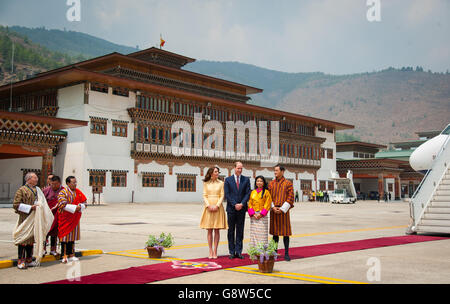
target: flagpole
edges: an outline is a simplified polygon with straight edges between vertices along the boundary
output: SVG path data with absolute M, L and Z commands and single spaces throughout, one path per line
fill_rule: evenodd
M 11 69 L 11 74 L 10 91 L 10 107 L 9 111 L 12 112 L 12 98 L 13 84 L 13 80 L 12 76 L 14 72 L 14 50 L 15 52 L 14 45 L 14 41 L 12 41 L 12 52 Z

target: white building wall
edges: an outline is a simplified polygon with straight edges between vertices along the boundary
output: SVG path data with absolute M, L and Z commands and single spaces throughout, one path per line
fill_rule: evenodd
M 140 164 L 138 167 L 138 174 L 134 174 L 134 170 L 129 172 L 131 173 L 127 175 L 133 179 L 134 188 L 133 186 L 134 194 L 134 202 L 163 202 L 169 200 L 165 200 L 165 197 L 173 199 L 177 196 L 172 194 L 176 192 L 176 176 L 172 175 L 169 175 L 169 168 L 166 166 L 155 163 L 157 162 L 152 162 L 148 164 Z M 156 172 L 165 173 L 164 178 L 164 188 L 152 187 L 142 187 L 142 172 Z M 172 191 L 166 191 L 166 189 L 175 189 Z
M 23 185 L 23 171 L 20 169 L 34 169 L 41 170 L 42 166 L 42 157 L 26 157 L 28 158 L 6 159 L 0 160 L 0 181 L 2 196 L 1 194 L 0 198 L 13 198 L 17 189 Z
M 61 177 L 64 186 L 66 177 L 72 175 L 77 178 L 78 186 L 85 194 L 87 189 L 83 187 L 84 183 L 87 178 L 83 171 L 84 167 L 83 165 L 86 152 L 85 134 L 87 127 L 76 128 L 64 130 L 68 134 L 66 139 L 60 146 L 59 151 L 55 159 L 54 173 Z M 63 88 L 58 90 L 58 108 L 57 118 L 65 118 L 70 119 L 85 120 L 84 97 L 84 84 L 79 84 L 77 85 Z
M 321 167 L 317 173 L 317 188 L 314 188 L 316 183 L 313 183 L 313 189 L 318 190 L 320 189 L 320 181 L 327 181 L 327 190 L 328 188 L 328 183 L 332 182 L 331 177 L 331 171 L 336 172 L 336 159 L 337 155 L 336 150 L 335 134 L 333 133 L 318 131 L 316 128 L 316 136 L 327 139 L 322 145 L 321 144 L 322 148 L 331 149 L 333 150 L 333 159 L 328 159 L 325 153 L 325 158 L 321 158 Z
M 92 202 L 92 189 L 89 185 L 89 169 L 107 170 L 106 175 L 106 184 L 101 195 L 101 202 L 130 202 L 132 198 L 132 192 L 135 186 L 134 171 L 134 162 L 130 157 L 131 144 L 134 134 L 134 125 L 131 121 L 126 108 L 134 107 L 135 101 L 135 95 L 131 91 L 128 97 L 113 95 L 110 87 L 108 94 L 94 91 L 90 91 L 88 104 L 84 104 L 84 84 L 63 88 L 58 91 L 58 100 L 59 108 L 57 117 L 90 121 L 90 117 L 99 117 L 107 119 L 107 135 L 91 134 L 89 126 L 65 130 L 69 133 L 66 141 L 62 144 L 56 160 L 55 172 L 65 179 L 70 174 L 77 178 L 78 186 Z M 127 170 L 127 187 L 111 187 L 111 170 Z M 112 135 L 112 119 L 117 120 L 128 121 L 128 130 L 126 138 Z

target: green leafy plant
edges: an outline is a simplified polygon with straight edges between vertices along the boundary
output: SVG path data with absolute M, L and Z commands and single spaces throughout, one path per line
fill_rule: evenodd
M 164 248 L 169 248 L 174 245 L 173 237 L 170 233 L 166 235 L 165 233 L 161 233 L 159 237 L 157 237 L 154 235 L 149 235 L 148 241 L 146 242 L 146 246 L 149 247 L 153 247 L 164 252 Z
M 276 242 L 272 239 L 268 244 L 260 243 L 259 243 L 255 246 L 250 246 L 248 250 L 248 252 L 250 259 L 254 261 L 258 259 L 262 263 L 270 258 L 270 256 L 274 256 L 275 261 L 278 255 L 276 251 L 278 247 L 278 243 Z

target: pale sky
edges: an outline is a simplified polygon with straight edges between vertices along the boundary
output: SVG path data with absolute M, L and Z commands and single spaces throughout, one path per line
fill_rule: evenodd
M 450 71 L 450 0 L 281 0 L 277 1 L 259 0 L 164 0 L 80 0 L 81 21 L 67 21 L 66 14 L 72 5 L 66 5 L 76 0 L 0 0 L 0 24 L 33 27 L 44 26 L 48 29 L 63 29 L 79 31 L 120 44 L 142 49 L 157 45 L 161 33 L 166 42 L 164 49 L 200 60 L 225 61 L 237 61 L 284 72 L 323 72 L 331 74 L 344 74 L 370 72 L 390 67 L 418 66 L 438 72 Z M 374 6 L 373 2 L 380 2 L 380 21 L 368 22 L 367 11 Z

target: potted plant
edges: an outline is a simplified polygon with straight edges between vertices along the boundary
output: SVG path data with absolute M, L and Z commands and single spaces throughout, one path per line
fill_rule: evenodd
M 274 263 L 278 255 L 276 251 L 278 246 L 278 245 L 273 239 L 267 244 L 259 243 L 255 246 L 250 246 L 248 250 L 249 257 L 253 261 L 257 260 L 258 264 L 259 272 L 266 273 L 271 273 L 273 270 Z
M 164 252 L 164 248 L 168 248 L 172 246 L 173 246 L 174 242 L 171 233 L 170 233 L 166 235 L 165 233 L 161 233 L 159 237 L 157 237 L 154 235 L 149 235 L 149 239 L 146 243 L 146 248 L 148 252 L 149 256 L 149 258 L 160 258 L 163 252 Z

